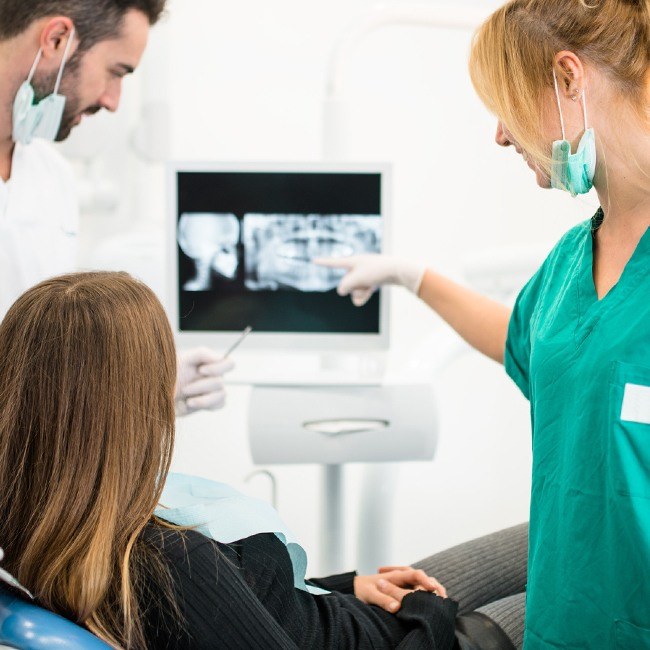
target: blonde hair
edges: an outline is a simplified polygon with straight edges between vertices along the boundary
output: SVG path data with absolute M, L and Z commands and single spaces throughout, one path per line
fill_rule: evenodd
M 146 648 L 141 615 L 141 589 L 145 574 L 162 576 L 163 589 L 170 584 L 161 559 L 141 541 L 141 533 L 151 519 L 169 468 L 174 440 L 176 359 L 173 336 L 162 306 L 150 289 L 123 273 L 81 273 L 50 279 L 24 293 L 10 309 L 0 327 L 0 540 L 6 552 L 7 566 L 44 606 L 78 622 L 114 647 Z
M 650 123 L 650 0 L 511 0 L 492 15 L 477 31 L 474 37 L 470 59 L 470 75 L 476 91 L 488 109 L 500 119 L 528 153 L 548 172 L 550 168 L 549 143 L 540 142 L 540 124 L 545 96 L 553 87 L 554 56 L 562 50 L 571 51 L 606 75 L 622 99 L 629 102 L 647 127 Z M 566 74 L 557 67 L 558 81 L 566 80 Z

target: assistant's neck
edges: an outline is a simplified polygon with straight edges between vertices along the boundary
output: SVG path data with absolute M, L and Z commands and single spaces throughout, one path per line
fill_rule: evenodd
M 596 127 L 599 160 L 595 181 L 595 186 L 606 217 L 602 227 L 604 232 L 617 239 L 639 239 L 650 227 L 650 131 L 631 115 L 629 119 L 619 119 L 614 126 L 607 122 Z

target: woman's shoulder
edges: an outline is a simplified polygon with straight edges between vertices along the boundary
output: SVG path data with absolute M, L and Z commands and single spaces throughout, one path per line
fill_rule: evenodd
M 197 531 L 172 527 L 159 522 L 150 522 L 142 532 L 142 540 L 146 545 L 155 549 L 166 559 L 174 563 L 186 560 L 189 556 L 206 549 L 214 552 L 218 547 L 215 542 Z
M 213 540 L 202 533 L 192 529 L 180 528 L 161 521 L 152 521 L 144 529 L 142 535 L 143 541 L 160 552 L 165 559 L 175 565 L 189 563 L 193 560 L 208 555 L 212 557 L 219 555 L 228 559 L 230 563 L 240 567 L 252 557 L 263 557 L 267 562 L 271 559 L 278 561 L 286 552 L 286 547 L 273 533 L 261 533 L 244 539 L 226 543 Z
M 554 246 L 544 261 L 537 274 L 541 289 L 552 277 L 558 276 L 562 278 L 566 276 L 568 268 L 572 268 L 583 259 L 586 245 L 593 232 L 600 223 L 599 218 L 600 208 L 595 216 L 576 225 L 566 232 Z
M 577 224 L 566 232 L 561 238 L 555 246 L 551 254 L 561 254 L 570 251 L 575 251 L 577 247 L 585 241 L 599 227 L 602 222 L 602 211 L 600 207 L 594 216 Z
M 151 642 L 151 647 L 178 650 L 224 647 L 253 647 L 239 644 L 243 630 L 257 630 L 261 625 L 260 620 L 269 618 L 269 613 L 264 609 L 265 597 L 274 598 L 279 602 L 285 602 L 293 589 L 293 582 L 276 579 L 282 572 L 280 566 L 283 562 L 282 550 L 284 546 L 274 534 L 261 534 L 228 544 L 217 542 L 194 530 L 177 528 L 160 521 L 153 521 L 143 529 L 141 541 L 162 559 L 168 570 L 169 581 L 159 572 L 152 571 L 145 580 L 144 600 L 147 604 L 147 636 Z M 174 605 L 170 607 L 160 605 L 160 590 L 168 583 L 174 595 Z M 169 625 L 169 621 L 180 620 L 182 630 Z M 268 624 L 277 629 L 277 621 Z M 269 647 L 281 647 L 271 641 Z

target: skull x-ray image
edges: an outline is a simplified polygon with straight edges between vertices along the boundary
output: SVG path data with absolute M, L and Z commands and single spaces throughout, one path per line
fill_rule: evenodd
M 203 291 L 212 289 L 215 275 L 226 281 L 234 281 L 239 267 L 238 246 L 240 239 L 240 224 L 236 216 L 232 214 L 202 213 L 183 213 L 179 221 L 177 238 L 181 250 L 196 264 L 196 275 L 185 282 L 183 288 L 187 291 Z
M 334 290 L 345 272 L 315 265 L 312 260 L 321 257 L 343 257 L 363 253 L 379 253 L 381 248 L 381 218 L 377 215 L 348 215 L 246 214 L 243 221 L 243 240 L 245 255 L 245 287 L 251 291 L 272 290 L 296 290 L 306 292 L 324 292 Z

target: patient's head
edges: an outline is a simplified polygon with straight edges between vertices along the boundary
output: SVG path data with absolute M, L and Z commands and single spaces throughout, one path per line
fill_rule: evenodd
M 170 463 L 174 433 L 174 395 L 176 359 L 172 333 L 161 304 L 149 288 L 124 273 L 85 273 L 62 276 L 42 283 L 23 294 L 11 308 L 0 327 L 0 542 L 6 552 L 8 569 L 47 607 L 64 613 L 119 646 L 138 631 L 128 621 L 138 619 L 131 591 L 134 564 L 128 560 L 141 530 L 150 519 Z

